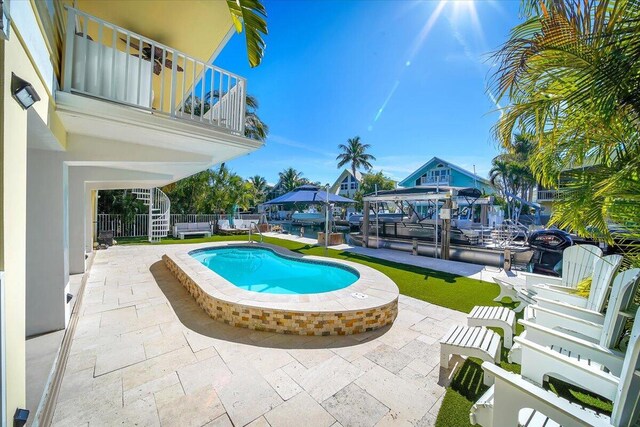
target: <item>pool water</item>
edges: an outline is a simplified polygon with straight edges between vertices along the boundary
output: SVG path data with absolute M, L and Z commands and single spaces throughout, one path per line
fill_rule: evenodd
M 278 294 L 305 294 L 329 292 L 344 288 L 354 283 L 359 277 L 356 271 L 345 267 L 310 261 L 303 261 L 281 256 L 268 249 L 260 248 L 234 247 L 222 247 L 195 251 L 190 254 L 207 267 L 236 286 L 249 291 Z

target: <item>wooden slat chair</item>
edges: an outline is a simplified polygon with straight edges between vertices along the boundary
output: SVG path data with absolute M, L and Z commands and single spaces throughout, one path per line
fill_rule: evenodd
M 600 414 L 564 399 L 532 383 L 520 375 L 509 372 L 487 361 L 482 364 L 485 375 L 489 375 L 494 379 L 494 383 L 473 406 L 470 412 L 470 424 L 486 427 L 511 427 L 516 425 L 533 427 L 552 426 L 596 426 L 619 427 L 635 425 L 640 415 L 640 373 L 639 369 L 640 343 L 640 322 L 635 322 L 628 346 L 612 398 L 613 408 L 611 416 Z
M 518 322 L 525 327 L 525 331 L 520 335 L 521 339 L 539 340 L 539 342 L 553 342 L 554 332 L 574 336 L 590 343 L 599 344 L 605 348 L 613 347 L 629 314 L 629 310 L 640 281 L 640 269 L 630 269 L 617 275 L 612 288 L 609 304 L 605 313 L 597 313 L 581 308 L 574 308 L 574 312 L 579 310 L 579 316 L 574 316 L 558 311 L 554 311 L 538 304 L 527 307 L 524 318 Z M 508 356 L 508 360 L 512 363 L 522 364 L 522 346 L 516 341 Z M 529 330 L 535 331 L 535 336 L 529 335 Z M 548 336 L 544 337 L 543 333 Z
M 604 309 L 611 284 L 623 260 L 623 256 L 619 255 L 609 255 L 595 260 L 592 279 L 588 297 L 581 296 L 576 294 L 573 289 L 569 289 L 552 285 L 534 285 L 533 289 L 536 293 L 534 298 L 536 301 L 542 298 L 553 301 L 559 301 L 567 304 L 584 308 L 601 313 Z
M 495 332 L 484 327 L 472 327 L 461 325 L 457 325 L 452 327 L 440 341 L 441 351 L 440 366 L 448 370 L 449 366 L 450 355 L 455 354 L 478 358 L 487 361 L 491 361 L 498 364 L 500 360 L 501 340 L 500 335 Z M 491 385 L 491 378 L 485 375 L 485 385 Z
M 593 275 L 594 261 L 602 256 L 602 250 L 594 245 L 573 245 L 563 251 L 562 268 L 562 277 L 556 277 L 524 272 L 520 272 L 520 277 L 508 278 L 502 278 L 494 277 L 494 281 L 500 286 L 500 293 L 493 301 L 500 302 L 504 297 L 508 297 L 514 301 L 518 300 L 522 303 L 514 310 L 518 312 L 522 311 L 526 305 L 533 303 L 533 296 L 535 293 L 533 289 L 535 285 L 552 285 L 574 289 L 580 281 Z
M 622 261 L 623 257 L 619 255 L 610 255 L 596 260 L 592 284 L 588 298 L 545 286 L 539 288 L 539 293 L 535 296 L 536 303 L 525 307 L 524 320 L 551 328 L 557 328 L 568 329 L 568 323 L 580 329 L 575 331 L 598 339 L 601 333 L 604 320 L 604 310 L 611 283 Z M 547 295 L 555 299 L 541 297 Z
M 504 307 L 488 306 L 475 306 L 467 316 L 467 326 L 480 326 L 501 328 L 503 331 L 504 346 L 509 349 L 513 346 L 513 335 L 516 324 L 516 317 L 514 311 Z
M 551 328 L 573 331 L 585 337 L 589 337 L 595 340 L 599 340 L 605 326 L 609 306 L 622 312 L 627 311 L 633 299 L 634 293 L 623 286 L 625 282 L 630 286 L 639 286 L 631 280 L 640 270 L 636 269 L 629 269 L 617 275 L 614 284 L 621 282 L 618 286 L 612 286 L 607 313 L 597 309 L 604 306 L 604 301 L 595 301 L 591 308 L 576 306 L 562 302 L 550 300 L 545 298 L 538 298 L 536 304 L 528 307 L 523 320 Z
M 632 269 L 619 274 L 614 281 L 614 288 L 600 339 L 595 342 L 591 340 L 561 332 L 526 321 L 521 321 L 527 330 L 514 340 L 521 346 L 521 376 L 541 386 L 546 376 L 553 376 L 577 385 L 612 400 L 615 395 L 625 361 L 625 355 L 614 349 L 622 333 L 625 323 L 633 314 L 624 312 L 625 303 L 633 297 L 640 281 L 640 269 Z M 640 333 L 640 322 L 635 322 L 633 331 Z

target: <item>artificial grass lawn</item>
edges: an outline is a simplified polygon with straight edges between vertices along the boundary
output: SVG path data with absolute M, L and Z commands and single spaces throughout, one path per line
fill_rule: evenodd
M 382 272 L 394 281 L 402 294 L 441 306 L 467 313 L 476 305 L 500 305 L 492 300 L 500 293 L 498 285 L 448 273 L 393 262 L 339 250 L 328 249 L 326 253 L 324 248 L 287 240 L 265 237 L 264 242 L 280 246 L 304 255 L 324 256 L 361 263 Z M 436 422 L 436 427 L 457 427 L 469 425 L 469 412 L 473 403 L 488 389 L 483 383 L 483 373 L 480 360 L 469 358 L 456 373 L 444 397 Z M 602 399 L 595 395 L 578 390 L 561 381 L 551 380 L 547 387 L 561 396 L 580 403 L 599 412 L 611 412 L 612 408 L 611 402 Z M 182 240 L 170 238 L 163 239 L 159 244 L 186 244 L 210 242 L 248 240 L 248 235 L 236 235 L 232 236 L 213 236 L 209 238 L 195 238 Z M 520 365 L 507 363 L 508 350 L 503 347 L 500 366 L 508 371 L 520 373 Z M 144 238 L 119 238 L 118 244 L 151 244 Z M 521 333 L 522 327 L 518 325 L 517 333 Z M 511 308 L 513 303 L 502 303 Z M 498 334 L 503 331 L 497 329 Z

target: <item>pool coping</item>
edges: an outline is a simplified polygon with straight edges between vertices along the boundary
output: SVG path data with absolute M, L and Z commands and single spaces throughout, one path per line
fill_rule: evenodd
M 312 335 L 325 335 L 357 333 L 375 329 L 391 323 L 397 315 L 398 288 L 392 280 L 382 273 L 368 266 L 348 261 L 317 256 L 301 255 L 276 245 L 238 241 L 227 241 L 192 245 L 166 253 L 163 257 L 165 264 L 211 317 L 232 325 L 276 332 Z M 316 294 L 304 294 L 300 295 L 259 293 L 238 288 L 191 256 L 191 252 L 207 248 L 225 247 L 227 246 L 257 247 L 269 249 L 284 257 L 319 262 L 323 264 L 337 264 L 358 271 L 359 277 L 353 284 L 338 290 Z

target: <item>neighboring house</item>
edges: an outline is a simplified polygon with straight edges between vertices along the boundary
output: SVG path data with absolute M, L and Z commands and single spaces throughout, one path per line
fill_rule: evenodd
M 477 188 L 487 194 L 495 194 L 495 190 L 488 180 L 462 168 L 437 157 L 431 159 L 399 183 L 399 187 L 412 188 L 425 188 L 426 191 L 439 189 L 443 190 L 451 187 L 460 188 Z
M 36 413 L 42 390 L 32 384 L 45 384 L 50 372 L 42 372 L 43 378 L 31 378 L 27 388 L 26 372 L 36 375 L 40 368 L 28 365 L 38 358 L 26 349 L 26 338 L 66 329 L 77 297 L 71 283 L 79 283 L 87 257 L 93 249 L 97 191 L 104 189 L 148 189 L 162 186 L 260 148 L 263 144 L 244 137 L 246 79 L 210 65 L 235 31 L 226 2 L 198 2 L 129 0 L 124 2 L 77 0 L 0 2 L 0 13 L 4 25 L 0 26 L 1 117 L 2 179 L 0 186 L 0 281 L 0 312 L 1 322 L 0 359 L 6 363 L 0 375 L 2 414 L 6 414 L 0 425 L 14 425 L 13 417 L 19 407 L 30 410 L 30 421 L 37 425 Z M 204 85 L 198 82 L 202 74 L 213 83 Z M 210 111 L 201 115 L 200 107 Z M 207 103 L 196 102 L 204 97 Z
M 279 180 L 278 181 L 275 185 L 271 186 L 266 194 L 265 199 L 265 201 L 268 201 L 280 196 L 286 193 L 286 192 L 283 187 L 282 182 L 283 181 Z
M 349 198 L 353 198 L 355 194 L 359 188 L 362 178 L 362 174 L 358 171 L 356 171 L 355 177 L 350 169 L 345 169 L 340 175 L 335 182 L 330 188 L 330 192 L 336 194 Z
M 555 190 L 551 190 L 547 189 L 541 185 L 538 185 L 536 190 L 534 193 L 533 202 L 540 204 L 544 208 L 543 210 L 544 214 L 549 215 L 553 214 L 553 204 L 555 197 L 556 199 L 557 191 Z

